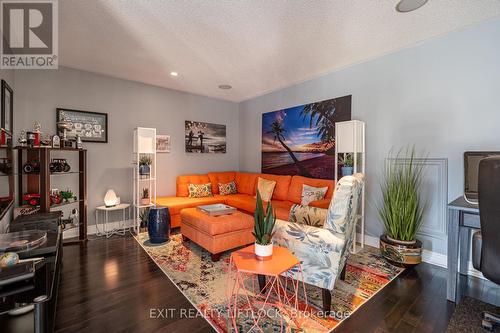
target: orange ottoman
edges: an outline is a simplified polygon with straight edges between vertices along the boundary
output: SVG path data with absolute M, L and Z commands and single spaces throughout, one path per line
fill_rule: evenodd
M 210 216 L 202 212 L 196 208 L 186 208 L 181 211 L 181 224 L 180 226 L 183 239 L 188 239 L 199 245 L 211 253 L 213 261 L 218 261 L 222 252 L 242 246 L 254 243 L 256 238 L 252 235 L 254 224 L 253 216 L 237 211 L 233 214 L 217 216 Z

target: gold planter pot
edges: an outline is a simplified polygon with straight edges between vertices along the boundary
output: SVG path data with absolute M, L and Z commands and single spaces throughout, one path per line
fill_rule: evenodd
M 409 266 L 413 266 L 419 264 L 421 261 L 422 248 L 422 244 L 419 240 L 411 241 L 401 241 L 393 239 L 384 234 L 385 235 L 380 236 L 380 250 L 382 255 L 388 260 L 393 263 L 400 265 Z

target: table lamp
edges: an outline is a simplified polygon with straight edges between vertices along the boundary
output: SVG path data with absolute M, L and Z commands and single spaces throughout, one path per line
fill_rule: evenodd
M 117 205 L 119 202 L 119 200 L 114 190 L 110 189 L 106 192 L 104 199 L 104 202 L 106 207 L 111 207 Z

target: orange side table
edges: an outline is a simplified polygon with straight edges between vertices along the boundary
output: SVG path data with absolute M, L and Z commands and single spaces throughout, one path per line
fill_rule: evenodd
M 239 332 L 236 321 L 238 314 L 238 300 L 242 297 L 248 308 L 254 324 L 248 331 L 254 328 L 263 333 L 265 333 L 259 325 L 260 319 L 264 317 L 266 311 L 259 310 L 255 305 L 259 303 L 264 310 L 266 306 L 271 306 L 286 314 L 300 329 L 299 310 L 299 299 L 298 294 L 301 284 L 303 289 L 305 303 L 307 307 L 307 298 L 305 285 L 303 281 L 302 270 L 300 262 L 287 248 L 274 246 L 272 257 L 268 260 L 259 260 L 255 257 L 253 245 L 231 253 L 228 283 L 228 313 L 233 325 L 234 331 Z M 293 269 L 297 269 L 301 280 L 294 280 L 290 278 L 288 272 Z M 283 315 L 280 315 L 281 332 L 283 330 Z M 294 293 L 287 294 L 289 284 Z M 256 275 L 261 285 L 256 286 Z M 234 270 L 235 278 L 231 276 Z M 262 283 L 267 276 L 267 282 Z

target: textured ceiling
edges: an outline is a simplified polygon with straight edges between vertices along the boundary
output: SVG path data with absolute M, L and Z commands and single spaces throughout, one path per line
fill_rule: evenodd
M 481 21 L 500 16 L 500 0 L 431 0 L 422 8 L 414 12 L 402 14 L 395 11 L 396 0 L 341 0 L 283 1 L 253 0 L 243 1 L 205 0 L 175 1 L 147 0 L 59 0 L 60 11 L 60 65 L 155 85 L 233 101 L 241 101 L 303 81 L 339 68 L 407 47 L 429 38 Z M 217 87 L 221 84 L 233 85 L 232 90 L 222 90 Z M 170 71 L 180 72 L 175 79 L 169 75 Z

